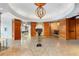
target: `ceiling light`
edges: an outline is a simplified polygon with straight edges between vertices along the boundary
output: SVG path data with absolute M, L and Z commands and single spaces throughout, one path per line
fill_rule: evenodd
M 40 19 L 45 16 L 46 12 L 46 10 L 42 7 L 47 3 L 35 3 L 35 4 L 37 7 L 36 11 L 35 9 L 36 17 L 37 15 Z

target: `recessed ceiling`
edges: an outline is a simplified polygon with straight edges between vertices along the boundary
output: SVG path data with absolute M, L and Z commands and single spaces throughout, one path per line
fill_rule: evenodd
M 58 19 L 60 19 L 64 17 L 70 13 L 70 11 L 71 13 L 74 8 L 74 4 L 72 3 L 47 3 L 44 7 L 46 11 L 46 15 L 41 19 L 40 19 L 35 15 L 35 11 L 37 7 L 33 4 L 35 3 L 10 3 L 8 4 L 11 10 L 12 10 L 11 13 L 13 13 L 14 12 L 14 15 L 19 17 L 20 18 L 25 19 L 27 21 L 42 22 L 49 21 L 54 21 Z M 12 11 L 13 11 L 13 12 L 12 12 Z

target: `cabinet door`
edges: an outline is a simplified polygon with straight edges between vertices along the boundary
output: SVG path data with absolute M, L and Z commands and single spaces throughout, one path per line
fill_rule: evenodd
M 76 39 L 79 39 L 79 19 L 76 19 Z

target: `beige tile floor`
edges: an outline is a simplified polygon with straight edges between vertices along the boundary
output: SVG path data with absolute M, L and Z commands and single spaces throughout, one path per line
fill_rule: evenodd
M 0 56 L 79 56 L 79 40 L 70 40 L 66 41 L 68 40 L 63 40 L 58 38 L 52 37 L 48 38 L 41 38 L 42 42 L 41 41 L 42 47 L 36 47 L 37 42 L 37 38 L 33 38 L 29 40 L 28 40 L 25 38 L 20 41 L 12 41 L 12 44 L 10 48 L 9 46 L 9 48 L 5 50 L 0 52 Z

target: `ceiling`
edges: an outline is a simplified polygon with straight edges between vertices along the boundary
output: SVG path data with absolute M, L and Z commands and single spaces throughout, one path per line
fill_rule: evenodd
M 0 5 L 0 7 L 2 7 L 5 11 L 9 12 L 15 16 L 25 20 L 25 21 L 30 22 L 40 22 L 53 21 L 61 19 L 65 17 L 69 14 L 74 10 L 75 4 L 73 3 L 47 3 L 44 7 L 44 8 L 46 11 L 46 15 L 41 19 L 36 16 L 35 13 L 36 8 L 38 8 L 33 4 L 35 3 L 8 3 L 10 4 L 7 3 L 5 4 Z

